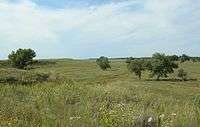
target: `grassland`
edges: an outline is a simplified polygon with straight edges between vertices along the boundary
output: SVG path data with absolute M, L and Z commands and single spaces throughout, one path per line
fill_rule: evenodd
M 111 61 L 112 70 L 104 71 L 99 69 L 94 60 L 50 60 L 56 63 L 55 64 L 43 65 L 38 65 L 33 68 L 35 69 L 24 71 L 2 66 L 0 69 L 0 76 L 5 77 L 6 75 L 16 77 L 24 77 L 21 75 L 30 75 L 36 73 L 46 73 L 50 74 L 49 81 L 28 84 L 0 82 L 0 126 L 3 127 L 139 127 L 143 125 L 148 118 L 152 118 L 157 127 L 200 127 L 200 63 L 187 62 L 180 65 L 179 66 L 187 71 L 191 79 L 196 79 L 183 82 L 176 79 L 176 72 L 170 75 L 168 79 L 157 81 L 153 80 L 149 77 L 147 72 L 142 76 L 142 80 L 138 80 L 137 77 L 127 71 L 126 63 L 123 61 Z

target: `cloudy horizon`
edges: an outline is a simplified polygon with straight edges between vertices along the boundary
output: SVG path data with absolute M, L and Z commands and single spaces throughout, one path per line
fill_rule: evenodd
M 196 0 L 112 0 L 77 0 L 75 3 L 74 0 L 60 0 L 59 2 L 54 0 L 0 0 L 0 59 L 5 59 L 10 52 L 19 48 L 33 48 L 37 53 L 37 58 L 89 58 L 98 57 L 102 55 L 110 57 L 120 57 L 135 56 L 133 57 L 150 56 L 155 52 L 160 52 L 168 54 L 175 54 L 179 55 L 183 54 L 187 54 L 191 56 L 200 56 L 200 1 Z

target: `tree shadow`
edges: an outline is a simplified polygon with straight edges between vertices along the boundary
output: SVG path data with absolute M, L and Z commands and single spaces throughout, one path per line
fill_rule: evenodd
M 33 65 L 37 65 L 41 66 L 48 65 L 55 65 L 56 63 L 56 61 L 48 60 L 36 60 L 31 64 Z
M 46 66 L 51 67 L 56 65 L 58 63 L 56 61 L 50 60 L 36 60 L 32 61 L 32 63 L 23 69 L 28 70 L 30 70 L 40 68 Z
M 197 81 L 197 79 L 189 78 L 184 80 L 176 78 L 170 78 L 168 79 L 158 79 L 160 80 L 154 79 L 145 79 L 145 81 L 163 81 L 176 82 L 180 82 L 193 81 Z

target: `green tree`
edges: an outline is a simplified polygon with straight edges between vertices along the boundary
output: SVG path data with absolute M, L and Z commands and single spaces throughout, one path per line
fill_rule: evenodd
M 146 70 L 152 70 L 152 67 L 151 60 L 144 60 L 143 63 L 143 68 Z
M 141 60 L 132 60 L 128 65 L 128 69 L 131 73 L 135 73 L 136 77 L 137 75 L 140 80 L 142 75 L 142 71 L 144 71 L 145 70 L 143 66 L 143 63 L 145 63 Z
M 11 62 L 12 66 L 17 68 L 19 69 L 23 69 L 27 66 L 31 64 L 34 57 L 36 57 L 36 54 L 34 50 L 30 49 L 18 49 L 15 53 L 15 51 L 10 52 L 12 53 L 8 55 L 8 57 Z
M 181 56 L 180 57 L 181 64 L 182 63 L 190 60 L 190 57 L 188 55 L 184 54 Z
M 164 54 L 157 53 L 153 54 L 151 62 L 151 68 L 148 69 L 150 70 L 153 77 L 156 76 L 157 76 L 157 80 L 161 79 L 159 78 L 162 77 L 168 77 L 167 74 L 172 73 L 173 73 L 175 68 L 178 68 L 178 66 L 175 62 L 170 60 L 169 57 L 168 57 Z
M 179 60 L 179 56 L 175 55 L 170 55 L 172 56 L 168 56 L 171 61 L 178 61 Z
M 96 62 L 102 70 L 107 70 L 109 67 L 111 70 L 110 62 L 108 58 L 103 56 L 102 56 L 96 60 Z
M 178 71 L 178 75 L 176 75 L 184 81 L 188 80 L 187 79 L 187 72 L 184 71 L 184 69 L 179 69 Z

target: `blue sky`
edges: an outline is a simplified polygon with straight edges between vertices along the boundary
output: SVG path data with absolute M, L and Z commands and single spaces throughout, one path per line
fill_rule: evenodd
M 31 48 L 37 51 L 38 58 L 60 58 L 64 57 L 73 58 L 83 58 L 98 57 L 102 55 L 110 57 L 120 57 L 133 56 L 137 57 L 144 56 L 150 56 L 155 52 L 160 52 L 168 54 L 176 54 L 180 55 L 184 53 L 193 56 L 200 56 L 200 0 L 57 0 L 0 0 L 0 59 L 5 59 L 10 52 L 19 48 Z

